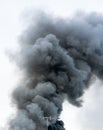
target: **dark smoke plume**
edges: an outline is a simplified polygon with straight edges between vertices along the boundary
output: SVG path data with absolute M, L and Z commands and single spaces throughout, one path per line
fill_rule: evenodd
M 56 123 L 55 124 L 51 124 L 48 128 L 48 130 L 65 130 L 64 127 L 64 123 L 61 121 L 56 121 Z
M 98 78 L 103 79 L 103 16 L 95 13 L 88 15 L 84 14 L 76 16 L 70 19 L 53 18 L 52 16 L 41 13 L 35 18 L 33 18 L 31 24 L 23 34 L 21 38 L 20 43 L 21 50 L 16 56 L 16 60 L 18 65 L 24 76 L 24 79 L 20 82 L 20 86 L 16 88 L 13 94 L 13 99 L 18 108 L 18 111 L 16 116 L 10 123 L 9 129 L 12 130 L 48 130 L 46 129 L 53 130 L 64 130 L 62 121 L 58 121 L 60 114 L 62 110 L 62 104 L 65 97 L 67 97 L 68 101 L 74 105 L 81 106 L 81 101 L 82 103 L 81 97 L 86 89 L 90 86 L 90 82 L 93 75 L 97 76 Z

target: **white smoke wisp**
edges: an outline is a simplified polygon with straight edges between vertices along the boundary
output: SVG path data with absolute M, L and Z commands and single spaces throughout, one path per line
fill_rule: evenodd
M 14 102 L 17 106 L 18 110 L 16 117 L 12 120 L 10 122 L 9 126 L 9 130 L 47 130 L 49 125 L 51 128 L 49 129 L 64 130 L 60 125 L 64 125 L 57 122 L 57 121 L 62 110 L 62 104 L 66 96 L 69 102 L 77 106 L 81 106 L 82 101 L 81 97 L 85 91 L 90 85 L 90 82 L 93 75 L 97 76 L 101 81 L 103 78 L 103 16 L 99 14 L 94 13 L 89 15 L 83 14 L 75 17 L 71 19 L 64 19 L 54 18 L 50 15 L 44 13 L 40 13 L 38 18 L 32 19 L 32 24 L 24 32 L 21 38 L 20 44 L 21 50 L 16 56 L 16 62 L 20 69 L 24 75 L 24 79 L 20 83 L 20 87 L 17 87 L 13 93 L 13 98 Z M 52 124 L 56 125 L 57 129 L 51 126 Z M 51 117 L 48 120 L 48 124 L 46 117 Z

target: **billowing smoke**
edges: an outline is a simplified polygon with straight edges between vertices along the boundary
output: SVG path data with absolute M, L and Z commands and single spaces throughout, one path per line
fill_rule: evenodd
M 40 13 L 37 17 L 33 18 L 31 23 L 27 29 L 22 35 L 20 40 L 20 44 L 21 50 L 16 56 L 16 61 L 18 65 L 24 76 L 24 79 L 20 82 L 20 86 L 16 88 L 13 94 L 13 99 L 15 104 L 17 105 L 18 109 L 17 113 L 14 119 L 10 121 L 9 129 L 12 130 L 48 130 L 46 129 L 53 130 L 64 130 L 63 126 L 63 122 L 58 120 L 60 114 L 62 110 L 62 103 L 66 97 L 70 103 L 77 106 L 81 106 L 82 101 L 81 98 L 85 90 L 90 86 L 90 82 L 93 76 L 99 77 L 102 81 L 103 75 L 103 16 L 99 14 L 94 13 L 89 15 L 84 14 L 78 15 L 70 19 L 65 19 L 53 17 L 44 13 Z

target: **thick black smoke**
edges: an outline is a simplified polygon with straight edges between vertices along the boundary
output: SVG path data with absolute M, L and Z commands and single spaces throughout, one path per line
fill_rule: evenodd
M 61 121 L 56 121 L 56 123 L 52 124 L 48 127 L 48 130 L 65 130 L 64 127 L 64 123 Z
M 28 28 L 23 34 L 21 38 L 20 45 L 21 49 L 19 54 L 17 54 L 16 59 L 17 59 L 17 63 L 24 75 L 24 79 L 20 82 L 20 86 L 16 88 L 13 94 L 13 99 L 18 108 L 18 111 L 15 119 L 11 120 L 9 129 L 12 130 L 48 130 L 46 129 L 53 130 L 64 130 L 62 122 L 57 121 L 61 112 L 62 108 L 62 104 L 65 97 L 65 94 L 71 104 L 78 106 L 81 106 L 81 102 L 82 102 L 80 98 L 83 94 L 86 89 L 90 86 L 90 81 L 93 75 L 97 76 L 98 78 L 103 79 L 103 16 L 94 13 L 89 15 L 84 14 L 73 17 L 75 18 L 67 19 L 53 18 L 52 16 L 41 13 L 37 18 L 33 18 L 31 24 Z

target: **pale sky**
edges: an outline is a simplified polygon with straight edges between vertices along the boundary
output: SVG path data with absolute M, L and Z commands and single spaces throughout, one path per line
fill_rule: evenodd
M 8 50 L 12 49 L 14 52 L 17 47 L 17 42 L 18 36 L 26 25 L 25 20 L 26 20 L 24 16 L 28 16 L 28 12 L 32 12 L 32 10 L 43 10 L 49 13 L 49 12 L 55 15 L 63 17 L 70 16 L 77 12 L 75 11 L 81 10 L 89 13 L 90 12 L 98 12 L 103 13 L 103 0 L 0 0 L 0 91 L 0 127 L 3 127 L 9 118 L 12 117 L 13 111 L 14 109 L 12 104 L 11 103 L 11 99 L 10 94 L 14 88 L 19 79 L 19 75 L 15 67 L 11 61 L 8 58 L 6 54 Z M 90 90 L 85 94 L 84 99 L 84 103 L 82 108 L 77 108 L 65 102 L 63 106 L 63 111 L 61 117 L 64 121 L 66 130 L 102 130 L 103 126 L 103 89 L 101 83 L 97 80 L 92 86 Z

